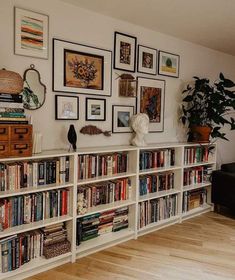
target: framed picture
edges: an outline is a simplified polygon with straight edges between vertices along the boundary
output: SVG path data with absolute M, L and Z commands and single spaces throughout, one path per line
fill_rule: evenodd
M 15 49 L 15 54 L 20 55 L 40 58 L 44 59 L 48 59 L 48 46 L 49 24 L 49 17 L 46 15 L 31 11 L 15 7 L 14 12 L 15 10 L 15 43 L 14 41 Z
M 130 119 L 134 113 L 134 106 L 117 105 L 113 105 L 112 110 L 112 132 L 115 133 L 128 133 L 132 132 L 132 130 L 130 126 Z
M 63 95 L 55 95 L 55 116 L 56 120 L 78 120 L 79 118 L 79 99 L 78 97 Z
M 158 64 L 158 74 L 161 75 L 178 78 L 179 77 L 179 73 L 180 57 L 179 55 L 174 54 L 162 51 L 159 51 Z
M 111 96 L 112 74 L 112 69 L 111 65 L 112 59 L 112 51 L 101 49 L 79 44 L 57 39 L 53 39 L 53 90 L 57 92 L 63 92 L 87 94 L 98 95 Z
M 86 99 L 86 121 L 105 121 L 106 119 L 106 101 L 105 99 L 87 98 Z
M 154 75 L 158 74 L 157 73 L 157 50 L 152 48 L 141 45 L 138 45 L 138 72 L 143 73 Z
M 149 116 L 150 124 L 149 128 L 149 132 L 162 132 L 164 129 L 164 111 L 165 89 L 165 81 L 163 80 L 154 79 L 148 78 L 138 77 L 137 80 L 138 87 L 137 90 L 137 113 L 145 113 Z
M 136 46 L 137 38 L 129 35 L 117 32 L 115 32 L 114 37 L 114 68 L 119 70 L 123 70 L 131 72 L 135 72 L 136 64 Z

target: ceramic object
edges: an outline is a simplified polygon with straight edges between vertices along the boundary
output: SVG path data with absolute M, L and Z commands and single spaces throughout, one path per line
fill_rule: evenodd
M 139 113 L 137 114 L 132 116 L 131 121 L 131 126 L 135 133 L 133 139 L 131 140 L 131 144 L 134 146 L 145 146 L 147 145 L 145 139 L 144 139 L 146 134 L 148 134 L 149 128 L 149 117 L 144 113 Z

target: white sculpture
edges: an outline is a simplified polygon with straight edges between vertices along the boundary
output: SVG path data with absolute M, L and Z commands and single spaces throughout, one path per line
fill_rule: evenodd
M 149 118 L 147 114 L 143 113 L 139 113 L 137 114 L 132 116 L 131 121 L 131 126 L 133 129 L 135 133 L 135 135 L 133 139 L 131 140 L 131 144 L 135 146 L 145 146 L 147 145 L 144 138 L 145 135 L 148 134 L 149 128 Z

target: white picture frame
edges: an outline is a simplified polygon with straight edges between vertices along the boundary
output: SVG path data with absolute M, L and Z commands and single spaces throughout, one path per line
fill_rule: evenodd
M 112 133 L 131 133 L 132 131 L 132 129 L 130 125 L 130 120 L 134 113 L 134 106 L 120 105 L 113 105 L 112 108 Z

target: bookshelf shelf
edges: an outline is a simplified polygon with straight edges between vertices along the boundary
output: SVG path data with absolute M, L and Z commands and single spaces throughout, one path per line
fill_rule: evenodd
M 78 180 L 78 184 L 76 185 L 81 186 L 83 185 L 97 183 L 111 180 L 115 180 L 127 177 L 131 177 L 136 176 L 136 173 L 128 172 L 124 172 L 126 173 L 122 173 L 106 176 L 101 176 L 93 178 L 86 179 L 80 180 Z
M 23 188 L 16 190 L 10 190 L 2 192 L 0 192 L 0 199 L 7 197 L 9 197 L 23 195 L 40 192 L 52 190 L 55 190 L 65 188 L 69 188 L 73 187 L 73 183 L 68 183 L 59 185 L 55 184 L 52 184 L 39 186 L 35 188 Z
M 206 182 L 202 183 L 193 185 L 185 186 L 183 187 L 183 191 L 187 191 L 194 190 L 206 187 L 211 186 L 211 182 Z
M 62 222 L 70 221 L 74 218 L 71 216 L 65 215 L 67 216 L 64 216 L 48 219 L 40 221 L 22 225 L 13 227 L 0 232 L 0 238 L 2 238 L 13 235 L 22 233 L 24 232 L 33 230 L 48 226 L 56 224 Z
M 122 201 L 117 201 L 113 203 L 100 205 L 98 206 L 89 208 L 88 212 L 82 215 L 78 215 L 77 218 L 79 218 L 91 215 L 96 213 L 100 213 L 105 212 L 110 210 L 114 210 L 119 208 L 136 204 L 136 202 L 131 200 L 124 200 Z
M 52 259 L 39 258 L 35 259 L 13 271 L 4 273 L 0 273 L 0 280 L 8 280 L 23 279 L 35 274 L 57 266 L 67 262 L 74 262 L 79 258 L 120 243 L 148 233 L 174 224 L 212 210 L 214 206 L 210 205 L 211 183 L 209 182 L 187 186 L 183 186 L 184 180 L 184 173 L 187 168 L 210 166 L 204 169 L 214 169 L 216 166 L 216 153 L 207 157 L 208 161 L 191 164 L 185 164 L 185 150 L 192 148 L 201 147 L 202 145 L 191 143 L 160 143 L 156 144 L 151 144 L 145 147 L 123 146 L 90 147 L 80 148 L 75 152 L 68 152 L 65 150 L 58 150 L 46 151 L 40 154 L 22 158 L 6 158 L 0 159 L 0 163 L 5 164 L 15 164 L 21 162 L 26 162 L 43 161 L 49 159 L 57 159 L 61 157 L 69 157 L 69 178 L 67 178 L 68 183 L 43 185 L 35 187 L 4 191 L 0 191 L 0 198 L 1 202 L 8 198 L 12 199 L 18 196 L 69 188 L 68 197 L 68 215 L 54 218 L 10 228 L 0 232 L 0 238 L 5 238 L 30 231 L 65 222 L 68 235 L 68 239 L 71 243 L 71 252 Z M 99 186 L 101 182 L 113 181 L 128 178 L 131 183 L 131 199 L 127 200 L 123 200 L 90 208 L 84 215 L 77 215 L 78 194 L 79 188 L 85 188 L 90 184 Z M 81 219 L 93 214 L 102 213 L 114 210 L 116 214 L 118 209 L 123 207 L 128 207 L 128 229 L 123 229 L 119 231 L 103 234 L 97 237 L 83 242 L 78 246 L 76 246 L 77 228 L 77 218 Z M 128 158 L 126 168 L 127 172 L 115 174 L 108 176 L 98 176 L 94 178 L 78 180 L 78 172 L 79 156 L 88 155 L 108 155 L 123 153 L 128 153 Z M 140 205 L 156 203 L 153 199 L 164 198 L 158 201 L 164 201 L 165 199 L 174 200 L 174 211 L 172 211 L 175 215 L 168 219 L 161 220 L 155 223 L 152 223 L 142 228 L 138 229 L 138 213 Z M 147 177 L 153 177 L 153 173 L 158 177 L 163 176 L 159 173 L 173 173 L 174 188 L 169 190 L 152 193 L 143 196 L 139 196 L 139 179 L 147 175 L 152 175 Z M 204 187 L 207 191 L 207 204 L 184 213 L 182 211 L 183 196 L 185 191 L 197 190 Z M 155 168 L 140 170 L 140 155 L 143 151 L 146 155 L 153 151 L 158 158 L 158 152 L 164 151 L 165 163 L 166 167 Z M 167 155 L 167 150 L 174 150 L 174 152 Z M 1 185 L 1 171 L 0 173 L 0 187 Z
M 176 189 L 172 189 L 170 190 L 162 191 L 154 193 L 150 193 L 146 195 L 140 196 L 139 195 L 139 200 L 137 201 L 141 202 L 144 201 L 158 198 L 170 195 L 175 194 L 181 193 L 181 190 Z
M 156 173 L 163 172 L 178 170 L 182 169 L 181 168 L 181 166 L 173 166 L 169 167 L 162 167 L 150 169 L 145 170 L 141 170 L 139 173 L 139 175 L 144 175 Z

